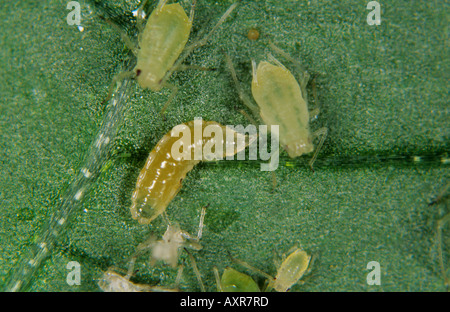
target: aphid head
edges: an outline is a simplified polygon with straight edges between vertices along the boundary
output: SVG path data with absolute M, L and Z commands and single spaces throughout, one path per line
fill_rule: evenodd
M 288 153 L 291 158 L 294 158 L 302 155 L 305 154 L 311 153 L 314 149 L 311 138 L 308 136 L 309 137 L 305 140 L 299 139 L 294 142 L 289 143 L 285 145 L 285 149 Z

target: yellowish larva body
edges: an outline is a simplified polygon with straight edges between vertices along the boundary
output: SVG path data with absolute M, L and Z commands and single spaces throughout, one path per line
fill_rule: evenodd
M 141 87 L 150 89 L 154 91 L 159 91 L 162 87 L 161 82 L 166 74 L 172 67 L 182 52 L 189 38 L 192 23 L 181 6 L 177 3 L 165 5 L 159 10 L 155 9 L 149 17 L 145 28 L 139 39 L 139 44 L 140 48 L 137 57 L 137 64 L 134 70 L 135 71 L 137 80 Z
M 190 135 L 190 142 L 185 151 L 187 155 L 191 155 L 188 160 L 181 158 L 175 159 L 172 155 L 172 145 L 181 139 L 172 135 L 173 129 L 160 140 L 149 155 L 145 165 L 138 177 L 135 190 L 132 196 L 132 204 L 130 209 L 133 219 L 137 219 L 142 224 L 147 224 L 164 212 L 166 208 L 179 191 L 183 180 L 188 172 L 197 164 L 202 160 L 212 160 L 204 158 L 200 160 L 195 160 L 194 151 L 198 149 L 202 150 L 205 144 L 217 146 L 216 144 L 223 144 L 223 157 L 234 155 L 246 147 L 249 143 L 244 135 L 237 132 L 227 127 L 211 121 L 204 121 L 200 124 L 202 133 L 207 126 L 215 126 L 221 128 L 224 135 L 228 131 L 233 134 L 233 142 L 228 136 L 219 138 L 212 136 L 206 138 L 202 136 L 200 140 L 195 141 L 195 135 Z M 184 124 L 189 129 L 190 133 L 194 133 L 194 120 Z M 235 146 L 232 152 L 227 154 L 226 147 L 227 144 Z M 245 146 L 241 146 L 234 140 L 245 140 Z M 206 157 L 204 153 L 202 156 Z
M 252 94 L 260 109 L 260 115 L 265 124 L 269 126 L 274 125 L 279 125 L 279 137 L 281 146 L 285 148 L 291 158 L 312 152 L 314 148 L 309 128 L 309 116 L 307 104 L 297 81 L 288 69 L 283 67 L 274 65 L 266 61 L 262 61 L 258 65 L 252 81 Z

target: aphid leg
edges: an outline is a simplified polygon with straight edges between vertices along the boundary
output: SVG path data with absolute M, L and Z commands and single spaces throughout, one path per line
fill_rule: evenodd
M 171 69 L 167 72 L 161 82 L 161 84 L 164 84 L 171 76 L 173 72 L 177 70 L 177 69 L 190 54 L 193 50 L 197 48 L 206 44 L 210 37 L 213 33 L 225 20 L 231 13 L 237 5 L 239 3 L 235 3 L 228 8 L 228 9 L 222 16 L 218 22 L 213 28 L 205 37 L 198 41 L 188 46 L 184 49 L 183 53 L 174 64 Z
M 446 192 L 450 189 L 450 184 L 449 182 L 446 186 L 433 201 L 429 203 L 429 206 L 436 204 L 437 204 L 450 195 L 450 193 Z
M 240 111 L 239 109 L 239 113 L 240 113 L 252 124 L 256 126 L 258 126 L 258 124 L 255 119 L 248 114 L 245 110 L 241 109 Z
M 282 259 L 282 255 L 280 255 L 278 250 L 274 249 L 273 252 L 274 256 L 273 254 L 273 261 L 276 268 L 279 268 L 280 267 L 282 262 L 279 260 Z
M 239 96 L 241 100 L 247 108 L 251 110 L 254 116 L 258 116 L 259 114 L 259 110 L 258 106 L 251 102 L 249 98 L 247 96 L 242 89 L 239 81 L 238 81 L 236 73 L 231 59 L 228 54 L 225 54 L 226 61 L 236 87 Z M 257 124 L 254 121 L 245 115 L 253 124 Z
M 136 249 L 135 253 L 133 256 L 134 260 L 135 259 L 142 254 L 146 253 L 149 249 L 153 248 L 157 240 L 155 235 L 153 233 L 147 240 L 139 244 Z
M 326 127 L 322 127 L 324 128 L 321 128 L 312 134 L 313 138 L 320 136 L 321 136 L 321 138 L 318 145 L 316 146 L 315 151 L 313 156 L 309 162 L 309 165 L 312 171 L 314 171 L 313 166 L 314 163 L 318 155 L 327 136 L 328 129 Z
M 185 52 L 189 52 L 189 53 L 196 48 L 205 45 L 212 35 L 223 23 L 226 19 L 232 12 L 238 4 L 237 2 L 233 4 L 232 4 L 222 16 L 216 24 L 207 35 L 200 40 L 196 42 L 187 47 L 186 46 Z
M 116 29 L 116 31 L 120 34 L 121 38 L 127 47 L 127 48 L 131 50 L 134 55 L 137 56 L 138 47 L 136 43 L 132 40 L 122 28 L 110 20 L 108 19 L 104 20 L 111 26 Z
M 154 9 L 160 12 L 167 2 L 169 0 L 160 0 L 156 8 Z
M 163 218 L 168 225 L 169 225 L 170 227 L 171 223 L 170 219 L 169 219 L 167 214 L 165 210 L 162 214 Z
M 271 284 L 272 286 L 273 281 L 266 279 L 262 288 L 261 287 L 261 292 L 267 292 L 271 291 L 272 287 Z
M 137 11 L 136 23 L 139 34 L 141 34 L 143 31 L 145 26 L 144 23 L 145 19 L 145 15 L 144 8 L 148 1 L 149 0 L 143 0 Z
M 163 86 L 169 88 L 171 91 L 171 93 L 168 99 L 164 105 L 160 112 L 160 115 L 163 116 L 165 111 L 169 106 L 174 99 L 178 91 L 178 87 L 174 85 L 168 83 L 164 83 Z
M 275 171 L 271 171 L 272 185 L 272 193 L 274 193 L 276 189 L 277 185 L 277 180 L 276 176 Z
M 218 269 L 215 265 L 213 268 L 213 270 L 216 282 L 217 291 L 219 292 L 223 292 L 222 283 L 221 285 L 221 280 Z
M 299 61 L 291 57 L 290 55 L 280 48 L 276 46 L 270 41 L 269 43 L 272 50 L 273 50 L 284 57 L 286 59 L 293 63 L 299 73 L 302 73 L 302 77 L 300 77 L 299 82 L 301 89 L 303 95 L 306 95 L 306 87 L 308 80 L 309 82 L 310 77 L 306 70 L 301 64 Z M 306 98 L 305 97 L 305 101 L 308 102 Z
M 174 289 L 178 289 L 181 281 L 182 275 L 184 268 L 184 264 L 181 264 L 178 269 L 178 270 L 175 282 L 173 286 Z
M 200 221 L 198 231 L 197 237 L 197 241 L 199 241 L 200 240 L 202 236 L 202 232 L 204 224 L 204 218 L 206 213 L 206 209 L 209 205 L 209 204 L 205 206 L 202 209 L 200 217 Z
M 190 16 L 189 15 L 189 20 L 191 24 L 193 23 L 195 10 L 196 4 L 196 0 L 193 0 L 191 5 Z
M 210 68 L 196 65 L 192 65 L 180 64 L 176 70 L 177 71 L 181 71 L 193 69 L 196 70 L 209 71 L 213 71 L 217 69 L 213 68 Z
M 294 244 L 286 253 L 282 253 L 282 260 L 284 261 L 286 258 L 286 254 L 290 254 L 296 250 L 299 249 L 298 242 Z
M 198 269 L 196 262 L 194 258 L 190 252 L 185 248 L 183 249 L 187 252 L 191 262 L 192 267 L 197 279 L 200 286 L 201 291 L 204 292 L 206 291 L 203 283 L 202 280 L 200 272 Z
M 268 279 L 269 281 L 273 281 L 274 279 L 273 277 L 263 271 L 260 270 L 252 266 L 246 262 L 242 260 L 232 257 L 230 253 L 228 252 L 229 255 L 233 262 L 234 262 L 248 269 L 253 272 L 261 275 Z
M 442 236 L 442 232 L 447 223 L 449 223 L 450 219 L 450 213 L 447 213 L 444 217 L 437 221 L 436 229 L 436 233 L 438 245 L 438 250 L 439 264 L 444 280 L 444 284 L 448 292 L 450 284 L 449 278 L 447 276 L 444 262 L 443 249 Z M 430 206 L 435 204 L 439 204 L 443 199 L 447 204 L 447 199 L 449 195 L 448 191 L 450 187 L 450 182 L 446 186 L 439 194 L 429 205 Z
M 319 74 L 315 74 L 314 77 L 311 82 L 312 91 L 315 105 L 318 106 L 319 101 L 318 100 L 317 90 L 316 83 L 315 81 Z
M 133 71 L 124 71 L 126 72 L 122 72 L 114 76 L 110 85 L 108 89 L 108 92 L 106 97 L 102 103 L 104 103 L 110 100 L 111 98 L 117 83 L 129 78 L 134 78 L 135 76 L 135 72 Z
M 134 272 L 134 269 L 136 261 L 137 256 L 135 254 L 130 260 L 128 264 L 128 268 L 127 275 L 124 277 L 128 280 L 130 279 Z
M 438 220 L 437 225 L 437 238 L 439 246 L 439 261 L 442 274 L 444 279 L 444 284 L 448 291 L 450 284 L 450 283 L 446 273 L 443 254 L 442 237 L 442 231 L 444 227 L 450 220 L 450 213 L 446 214 L 442 219 Z
M 202 248 L 201 244 L 199 242 L 202 236 L 202 233 L 204 225 L 204 219 L 206 212 L 206 208 L 210 205 L 208 204 L 202 208 L 197 236 L 198 237 L 192 237 L 189 233 L 185 231 L 181 231 L 181 235 L 186 239 L 186 241 L 183 245 L 191 249 L 197 250 L 201 250 Z
M 311 121 L 315 120 L 320 113 L 320 109 L 319 108 L 315 108 L 309 111 L 310 121 Z
M 280 48 L 273 44 L 274 43 L 270 41 L 269 43 L 272 50 L 273 50 L 284 57 L 286 59 L 293 63 L 297 68 L 299 71 L 300 72 L 306 73 L 306 71 L 304 67 L 295 59 L 290 56 L 290 55 Z
M 268 59 L 272 62 L 274 63 L 279 67 L 283 68 L 284 69 L 288 69 L 279 61 L 270 53 L 268 55 Z

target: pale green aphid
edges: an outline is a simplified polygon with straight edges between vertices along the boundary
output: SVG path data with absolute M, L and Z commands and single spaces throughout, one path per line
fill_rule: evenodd
M 311 168 L 324 141 L 327 133 L 327 128 L 322 128 L 312 134 L 309 127 L 310 113 L 308 110 L 307 101 L 306 85 L 309 79 L 309 75 L 305 71 L 302 78 L 299 83 L 288 69 L 271 55 L 269 55 L 269 61 L 262 61 L 257 66 L 255 61 L 252 61 L 252 76 L 253 76 L 251 88 L 253 97 L 257 104 L 253 104 L 244 93 L 240 86 L 230 58 L 227 55 L 227 62 L 238 90 L 240 97 L 244 103 L 256 116 L 260 116 L 262 120 L 267 126 L 278 125 L 280 145 L 286 150 L 291 158 L 293 158 L 310 153 L 314 150 L 313 141 L 315 137 L 321 136 L 321 139 L 309 164 Z M 296 62 L 290 56 L 280 49 L 272 45 L 272 48 L 289 60 Z M 318 114 L 318 108 L 312 112 L 313 117 Z
M 130 71 L 121 73 L 114 77 L 113 82 L 110 87 L 107 99 L 111 96 L 114 87 L 117 82 L 126 78 L 136 78 L 140 86 L 144 88 L 148 88 L 153 91 L 158 91 L 165 87 L 172 89 L 172 93 L 162 110 L 164 111 L 176 95 L 177 87 L 166 82 L 175 70 L 183 70 L 187 68 L 205 69 L 198 66 L 189 66 L 181 64 L 194 49 L 206 44 L 213 32 L 220 26 L 236 7 L 237 3 L 230 6 L 210 32 L 202 39 L 193 43 L 186 47 L 190 34 L 194 17 L 194 12 L 196 0 L 192 1 L 190 16 L 188 17 L 179 3 L 167 4 L 168 0 L 160 0 L 148 19 L 144 29 L 143 22 L 142 12 L 147 0 L 145 0 L 137 11 L 137 26 L 139 31 L 138 44 L 134 43 L 126 34 L 119 30 L 125 43 L 137 57 L 137 63 L 134 69 Z
M 216 280 L 217 290 L 221 292 L 259 292 L 260 290 L 256 282 L 248 275 L 240 272 L 234 269 L 229 267 L 225 268 L 221 278 L 218 269 L 214 265 L 213 269 Z
M 289 252 L 291 253 L 287 257 L 283 255 L 282 263 L 279 266 L 275 278 L 241 260 L 232 258 L 237 263 L 267 278 L 269 280 L 266 290 L 270 290 L 273 289 L 279 292 L 286 292 L 295 284 L 299 282 L 299 281 L 308 269 L 310 263 L 311 257 L 308 253 L 294 246 Z

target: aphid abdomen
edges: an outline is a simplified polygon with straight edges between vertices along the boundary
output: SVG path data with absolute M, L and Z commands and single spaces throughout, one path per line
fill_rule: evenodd
M 304 251 L 300 249 L 297 249 L 289 255 L 283 262 L 277 273 L 274 284 L 274 289 L 279 292 L 285 292 L 291 288 L 295 283 L 297 283 L 304 274 L 308 268 L 311 257 Z
M 157 144 L 150 154 L 143 169 L 142 169 L 137 181 L 135 190 L 132 196 L 132 205 L 130 209 L 133 219 L 137 219 L 142 224 L 147 224 L 164 212 L 165 209 L 181 188 L 182 182 L 188 172 L 197 164 L 202 160 L 209 160 L 203 157 L 201 160 L 194 160 L 194 151 L 199 149 L 202 150 L 206 143 L 215 146 L 214 142 L 219 142 L 223 144 L 223 156 L 227 156 L 226 149 L 226 144 L 234 144 L 233 155 L 240 151 L 241 145 L 236 144 L 236 138 L 233 136 L 233 140 L 229 140 L 228 136 L 224 138 L 207 137 L 200 140 L 194 141 L 194 120 L 184 124 L 192 135 L 190 137 L 190 142 L 187 147 L 187 155 L 191 155 L 190 160 L 180 159 L 175 159 L 172 156 L 172 145 L 181 139 L 177 136 L 172 137 L 172 131 L 165 135 Z M 213 125 L 221 128 L 224 136 L 227 132 L 227 127 L 221 125 L 215 122 L 202 121 L 201 128 L 202 134 L 206 126 Z M 250 143 L 245 135 L 237 133 L 237 140 L 245 139 L 245 146 L 241 146 L 243 150 Z M 237 131 L 230 130 L 235 136 Z
M 309 153 L 313 150 L 313 146 L 310 140 L 309 121 L 309 115 L 307 105 L 302 94 L 300 87 L 294 76 L 285 68 L 273 65 L 264 61 L 259 63 L 256 74 L 252 82 L 252 94 L 260 109 L 260 115 L 265 124 L 269 126 L 274 125 L 279 125 L 279 135 L 280 143 L 287 151 L 290 157 L 296 157 L 304 154 Z
M 172 67 L 182 52 L 188 40 L 192 25 L 182 7 L 178 3 L 166 5 L 159 11 L 155 9 L 149 17 L 145 28 L 139 40 L 140 48 L 138 52 L 137 63 L 135 70 L 138 82 L 143 88 L 149 88 L 154 91 L 158 91 L 162 88 L 161 81 L 165 75 Z

